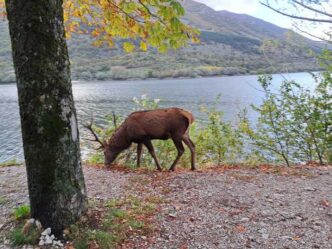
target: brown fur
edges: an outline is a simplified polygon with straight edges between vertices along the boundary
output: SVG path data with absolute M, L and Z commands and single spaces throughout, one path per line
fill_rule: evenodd
M 161 169 L 160 165 L 155 155 L 151 140 L 156 139 L 166 140 L 170 138 L 173 140 L 178 151 L 178 155 L 171 167 L 170 170 L 174 170 L 176 164 L 184 151 L 182 141 L 190 148 L 192 156 L 192 170 L 195 170 L 195 150 L 194 145 L 189 136 L 189 127 L 194 121 L 193 115 L 189 112 L 179 108 L 169 108 L 165 109 L 159 109 L 148 111 L 140 111 L 131 113 L 121 125 L 114 133 L 105 146 L 104 150 L 105 154 L 106 164 L 112 163 L 115 159 L 117 155 L 130 146 L 132 142 L 137 143 L 138 147 L 137 151 L 138 153 L 137 164 L 140 165 L 140 157 L 143 143 L 146 146 L 156 162 L 158 169 Z

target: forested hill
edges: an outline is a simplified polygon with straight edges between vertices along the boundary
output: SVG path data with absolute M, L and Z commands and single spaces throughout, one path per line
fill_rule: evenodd
M 127 54 L 119 49 L 96 48 L 91 45 L 91 39 L 87 36 L 75 36 L 68 41 L 71 58 L 73 79 L 82 79 L 87 80 L 96 79 L 100 80 L 113 79 L 133 79 L 179 77 L 192 77 L 222 75 L 247 74 L 303 71 L 320 69 L 312 55 L 311 50 L 318 52 L 322 48 L 321 44 L 308 39 L 296 33 L 248 15 L 238 14 L 225 11 L 216 11 L 203 4 L 189 0 L 185 0 L 184 4 L 186 11 L 185 21 L 201 30 L 201 44 L 192 44 L 177 51 L 170 51 L 165 54 L 160 54 L 153 50 L 146 52 L 138 52 Z M 0 21 L 0 82 L 14 82 L 14 73 L 12 67 L 8 29 L 6 22 Z

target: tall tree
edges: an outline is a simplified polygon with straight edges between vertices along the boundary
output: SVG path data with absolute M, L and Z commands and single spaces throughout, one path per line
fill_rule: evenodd
M 32 217 L 38 219 L 44 227 L 51 227 L 57 235 L 61 234 L 63 228 L 74 222 L 86 210 L 86 193 L 80 157 L 79 137 L 76 114 L 72 92 L 68 53 L 64 35 L 62 0 L 6 0 L 6 7 L 12 44 L 12 51 L 17 83 L 21 121 L 25 160 L 27 170 L 29 193 Z
M 41 221 L 44 227 L 51 227 L 57 236 L 61 234 L 62 229 L 74 222 L 86 209 L 86 193 L 80 157 L 79 137 L 76 114 L 71 86 L 69 58 L 65 38 L 64 19 L 67 27 L 67 37 L 73 32 L 84 34 L 90 33 L 95 39 L 95 45 L 100 46 L 106 44 L 111 47 L 115 45 L 114 38 L 119 37 L 128 39 L 121 44 L 127 52 L 134 50 L 138 43 L 141 50 L 147 50 L 149 46 L 156 47 L 162 52 L 170 48 L 176 48 L 185 45 L 189 38 L 197 42 L 197 31 L 182 23 L 179 18 L 184 14 L 184 10 L 177 0 L 68 0 L 63 4 L 62 0 L 5 0 L 6 10 L 4 14 L 8 16 L 13 58 L 18 90 L 19 101 L 25 160 L 27 170 L 30 201 L 32 217 Z M 4 0 L 0 0 L 0 15 L 4 4 Z M 136 43 L 131 41 L 138 38 Z

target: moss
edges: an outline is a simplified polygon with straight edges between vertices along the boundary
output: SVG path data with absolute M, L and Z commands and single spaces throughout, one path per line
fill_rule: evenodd
M 59 113 L 49 112 L 44 114 L 42 118 L 41 125 L 44 128 L 43 132 L 43 136 L 47 137 L 48 140 L 52 140 L 55 139 L 59 140 L 60 139 L 65 135 L 68 128 L 67 123 L 61 117 L 61 112 L 59 109 Z

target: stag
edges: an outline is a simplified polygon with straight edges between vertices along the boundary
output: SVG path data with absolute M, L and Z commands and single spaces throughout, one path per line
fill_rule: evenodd
M 103 150 L 105 159 L 105 165 L 108 166 L 112 163 L 121 152 L 130 147 L 132 143 L 137 143 L 137 167 L 140 167 L 142 149 L 144 144 L 155 161 L 158 171 L 162 170 L 159 162 L 156 156 L 151 140 L 157 139 L 164 140 L 172 139 L 176 147 L 178 153 L 176 158 L 171 166 L 169 170 L 174 171 L 175 167 L 185 150 L 182 141 L 186 144 L 190 150 L 191 154 L 191 170 L 195 170 L 195 146 L 189 136 L 189 127 L 194 121 L 193 115 L 189 112 L 179 108 L 168 108 L 166 109 L 160 109 L 144 111 L 139 111 L 131 113 L 119 127 L 115 131 L 108 142 L 100 140 L 92 128 L 92 122 L 88 125 L 84 126 L 91 132 L 94 137 L 94 141 L 98 142 Z

